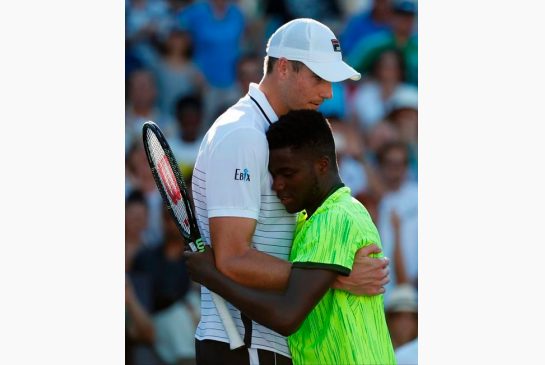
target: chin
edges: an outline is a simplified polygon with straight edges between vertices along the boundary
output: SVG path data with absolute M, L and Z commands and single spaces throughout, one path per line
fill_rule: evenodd
M 287 212 L 291 214 L 297 213 L 303 209 L 301 209 L 296 207 L 290 206 L 285 206 Z

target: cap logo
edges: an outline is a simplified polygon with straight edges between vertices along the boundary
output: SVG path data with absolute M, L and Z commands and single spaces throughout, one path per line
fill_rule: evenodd
M 331 41 L 333 46 L 333 50 L 336 52 L 341 52 L 340 44 L 338 40 L 336 39 L 332 39 Z

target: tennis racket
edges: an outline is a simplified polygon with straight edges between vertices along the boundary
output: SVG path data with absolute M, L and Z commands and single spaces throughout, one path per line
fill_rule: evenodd
M 205 247 L 198 228 L 196 219 L 184 181 L 183 177 L 179 170 L 178 165 L 164 136 L 157 125 L 150 121 L 143 124 L 143 140 L 148 161 L 156 184 L 165 204 L 173 217 L 180 232 L 185 239 L 192 251 L 204 251 Z M 244 344 L 223 298 L 211 291 L 212 298 L 229 339 L 231 349 L 235 349 L 245 345 Z

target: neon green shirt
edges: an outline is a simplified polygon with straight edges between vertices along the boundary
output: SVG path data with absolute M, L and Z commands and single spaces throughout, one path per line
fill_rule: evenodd
M 327 364 L 343 365 L 348 364 L 396 364 L 395 357 L 386 323 L 382 295 L 372 296 L 356 296 L 344 291 L 329 289 L 305 320 L 300 328 L 288 338 L 292 358 L 294 365 Z M 377 230 L 364 206 L 351 196 L 349 187 L 342 187 L 329 196 L 307 221 L 305 212 L 299 214 L 294 240 L 290 256 L 293 267 L 330 269 L 345 275 L 349 274 L 353 265 L 354 255 L 359 248 L 374 243 L 380 246 L 380 238 Z

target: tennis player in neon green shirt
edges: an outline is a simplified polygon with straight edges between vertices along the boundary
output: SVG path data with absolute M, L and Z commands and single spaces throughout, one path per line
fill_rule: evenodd
M 350 189 L 344 186 L 338 174 L 333 137 L 328 123 L 320 113 L 310 110 L 290 111 L 272 125 L 267 133 L 270 151 L 269 170 L 273 178 L 273 189 L 289 213 L 300 212 L 290 255 L 292 270 L 286 289 L 281 293 L 261 291 L 241 286 L 215 270 L 208 251 L 208 264 L 203 261 L 206 254 L 187 253 L 188 266 L 193 279 L 219 294 L 236 306 L 250 318 L 284 335 L 289 335 L 288 342 L 294 364 L 382 364 L 396 364 L 394 352 L 386 323 L 382 295 L 372 296 L 359 296 L 330 288 L 338 275 L 349 275 L 356 251 L 362 247 L 374 243 L 381 245 L 377 230 L 364 206 L 351 196 Z

